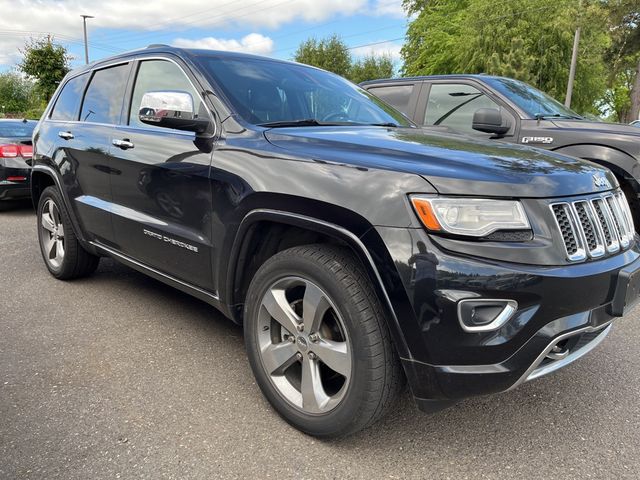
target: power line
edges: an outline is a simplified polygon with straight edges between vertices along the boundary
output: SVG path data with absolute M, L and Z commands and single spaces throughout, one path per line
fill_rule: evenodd
M 82 39 L 64 34 L 53 32 L 18 30 L 0 30 L 0 35 L 5 36 L 21 36 L 25 37 L 30 36 L 37 36 L 50 35 L 53 37 L 61 39 L 65 41 L 65 43 L 79 43 L 84 44 Z M 97 49 L 117 53 L 124 51 L 124 50 L 120 48 L 93 42 L 89 42 L 89 45 Z
M 347 50 L 351 50 L 364 47 L 377 45 L 405 39 L 405 36 L 401 36 L 403 37 L 399 37 L 391 39 L 374 42 L 358 45 L 347 47 Z
M 359 32 L 349 35 L 344 36 L 340 36 L 340 39 L 351 38 L 369 34 L 377 32 L 396 28 L 400 28 L 400 25 L 390 25 L 372 30 L 363 31 Z M 286 37 L 294 35 L 308 30 L 309 29 L 295 32 L 277 37 L 272 38 L 271 40 L 275 40 Z M 286 47 L 288 48 L 279 49 L 271 53 L 277 53 L 292 50 L 299 47 Z M 246 47 L 250 47 L 267 42 L 265 41 L 256 42 L 246 45 Z M 334 21 L 330 23 L 335 23 Z
M 272 0 L 263 0 L 243 7 L 232 12 L 227 12 L 207 17 L 201 18 L 188 22 L 184 22 L 179 26 L 191 25 L 217 18 L 222 19 L 211 24 L 207 25 L 209 27 L 213 26 L 223 20 L 228 19 L 229 15 L 240 10 L 244 10 Z M 261 9 L 255 10 L 239 15 L 233 15 L 230 20 L 235 20 L 241 18 L 260 12 L 266 11 L 295 1 L 297 0 L 286 0 Z M 126 41 L 134 40 L 139 41 L 140 39 L 152 37 L 165 34 L 166 32 L 158 31 L 156 32 L 151 32 L 135 35 L 126 39 Z M 123 41 L 123 39 L 118 39 L 118 41 Z
M 174 17 L 163 21 L 154 25 L 156 27 L 165 25 L 169 25 L 178 20 L 191 17 L 197 15 L 226 6 L 236 3 L 236 1 L 232 1 L 226 3 L 195 12 L 190 14 L 178 17 Z M 123 37 L 128 37 L 132 35 L 132 32 L 121 32 L 123 33 L 111 35 L 109 38 L 114 40 L 114 38 L 119 40 Z M 268 0 L 262 0 L 257 3 L 262 3 Z M 133 34 L 134 36 L 138 34 Z

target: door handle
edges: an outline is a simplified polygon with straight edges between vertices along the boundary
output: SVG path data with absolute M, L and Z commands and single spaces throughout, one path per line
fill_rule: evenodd
M 65 139 L 65 140 L 69 140 L 74 138 L 74 136 L 71 132 L 67 131 L 59 131 L 58 134 L 59 137 Z
M 113 145 L 120 148 L 124 150 L 134 148 L 134 144 L 130 141 L 127 139 L 118 140 L 120 139 L 115 139 L 111 141 Z

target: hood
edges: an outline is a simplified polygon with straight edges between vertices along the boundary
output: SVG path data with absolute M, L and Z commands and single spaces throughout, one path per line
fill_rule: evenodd
M 608 189 L 595 186 L 594 175 L 606 177 L 611 186 L 617 185 L 615 178 L 608 170 L 589 162 L 529 147 L 513 146 L 493 141 L 481 141 L 460 135 L 423 129 L 367 127 L 299 127 L 271 129 L 264 132 L 265 138 L 274 145 L 311 160 L 338 163 L 352 166 L 362 169 L 385 169 L 420 175 L 432 184 L 440 194 L 533 198 L 557 197 L 591 193 Z
M 552 119 L 552 123 L 559 128 L 569 130 L 577 130 L 581 131 L 588 130 L 594 132 L 598 132 L 609 135 L 612 134 L 628 135 L 640 138 L 640 128 L 626 124 L 601 122 L 586 120 L 558 119 Z

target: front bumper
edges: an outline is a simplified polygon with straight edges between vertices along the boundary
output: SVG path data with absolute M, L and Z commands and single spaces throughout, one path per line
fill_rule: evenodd
M 640 271 L 640 253 L 637 246 L 615 256 L 581 264 L 545 267 L 484 260 L 440 250 L 422 230 L 377 227 L 378 232 L 389 249 L 415 318 L 404 318 L 399 321 L 408 347 L 408 354 L 400 357 L 419 408 L 430 411 L 437 410 L 466 397 L 501 392 L 511 389 L 526 381 L 548 374 L 573 362 L 597 346 L 607 335 L 614 319 L 621 314 L 614 303 L 621 273 Z M 512 299 L 518 302 L 518 311 L 501 328 L 488 332 L 467 332 L 461 327 L 456 306 L 464 298 Z M 407 246 L 407 237 L 411 238 L 411 244 Z

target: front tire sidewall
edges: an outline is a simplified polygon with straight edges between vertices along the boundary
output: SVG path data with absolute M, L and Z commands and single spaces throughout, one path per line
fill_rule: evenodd
M 245 339 L 249 360 L 259 386 L 273 407 L 290 423 L 306 433 L 322 437 L 334 437 L 349 433 L 353 426 L 359 423 L 361 407 L 365 401 L 369 372 L 369 363 L 365 354 L 369 336 L 357 320 L 359 313 L 345 289 L 340 288 L 335 276 L 311 260 L 304 258 L 293 259 L 289 258 L 279 260 L 276 265 L 259 270 L 248 292 L 244 317 Z M 324 290 L 340 313 L 349 338 L 352 367 L 351 377 L 344 397 L 338 406 L 325 414 L 308 414 L 301 411 L 287 401 L 277 390 L 262 365 L 257 338 L 258 328 L 258 315 L 263 296 L 271 285 L 279 279 L 293 276 L 310 280 Z

